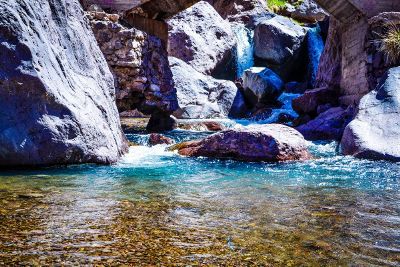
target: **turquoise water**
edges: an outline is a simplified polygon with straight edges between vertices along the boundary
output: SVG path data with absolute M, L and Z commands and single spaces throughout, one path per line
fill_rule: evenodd
M 143 145 L 131 148 L 129 153 L 117 164 L 110 166 L 83 165 L 26 171 L 2 172 L 0 176 L 0 264 L 51 264 L 62 261 L 68 264 L 125 264 L 138 266 L 223 265 L 237 266 L 268 265 L 282 266 L 315 265 L 399 266 L 400 262 L 400 164 L 387 162 L 375 162 L 340 156 L 335 143 L 309 143 L 315 159 L 307 162 L 275 163 L 244 163 L 228 160 L 184 158 L 172 152 L 165 152 L 165 146 L 146 147 L 148 135 L 127 135 L 130 140 Z M 204 132 L 174 131 L 166 134 L 178 141 L 200 138 L 209 134 Z

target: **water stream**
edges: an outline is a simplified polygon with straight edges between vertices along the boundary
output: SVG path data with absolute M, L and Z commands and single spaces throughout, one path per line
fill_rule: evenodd
M 400 262 L 400 164 L 359 160 L 338 155 L 336 143 L 310 143 L 310 149 L 316 157 L 312 161 L 268 164 L 264 163 L 243 163 L 229 160 L 197 159 L 181 157 L 173 152 L 166 152 L 164 146 L 147 147 L 148 135 L 130 134 L 128 139 L 142 144 L 132 148 L 118 164 L 110 166 L 83 165 L 26 171 L 9 171 L 0 173 L 0 265 L 27 264 L 52 265 L 60 261 L 68 265 L 89 264 L 152 266 L 210 265 L 251 266 L 269 265 L 282 266 L 314 265 L 397 266 Z M 166 134 L 178 141 L 194 139 L 206 136 L 209 132 L 195 132 L 178 130 Z

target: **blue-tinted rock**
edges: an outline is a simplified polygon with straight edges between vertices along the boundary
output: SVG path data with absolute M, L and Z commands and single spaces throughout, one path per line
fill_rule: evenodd
M 120 126 L 120 122 L 115 102 L 115 92 L 113 78 L 82 11 L 80 4 L 77 0 L 49 1 L 45 0 L 10 0 L 0 2 L 0 162 L 0 166 L 29 166 L 80 163 L 108 163 L 115 162 L 127 148 L 127 143 Z
M 252 105 L 274 103 L 283 91 L 284 84 L 280 77 L 276 73 L 271 70 L 267 68 L 258 67 L 254 67 L 245 71 L 243 78 L 243 83 L 244 93 L 246 98 Z

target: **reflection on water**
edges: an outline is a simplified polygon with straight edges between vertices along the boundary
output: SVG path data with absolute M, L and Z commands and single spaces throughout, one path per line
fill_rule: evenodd
M 356 160 L 336 155 L 336 144 L 311 145 L 311 149 L 317 156 L 316 160 L 307 162 L 270 164 L 183 158 L 171 152 L 165 152 L 163 147 L 133 147 L 128 155 L 118 164 L 108 167 L 78 166 L 31 171 L 3 172 L 0 179 L 0 265 L 24 264 L 29 265 L 64 263 L 68 265 L 88 264 L 149 266 L 158 264 L 163 266 L 210 265 L 247 266 L 258 265 L 290 266 L 307 265 L 353 265 L 357 266 L 376 265 L 397 266 L 400 262 L 400 221 L 399 164 Z M 183 132 L 174 132 L 171 137 L 183 138 Z M 143 138 L 145 143 L 146 136 L 130 136 L 131 140 Z M 185 133 L 193 138 L 204 133 Z

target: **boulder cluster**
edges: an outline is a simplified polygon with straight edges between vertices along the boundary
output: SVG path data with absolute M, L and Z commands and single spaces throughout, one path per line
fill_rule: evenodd
M 222 0 L 190 1 L 190 8 L 184 0 L 166 0 L 158 4 L 151 1 L 139 7 L 130 1 L 111 1 L 83 0 L 45 1 L 12 0 L 1 3 L 0 29 L 0 167 L 85 163 L 113 163 L 127 150 L 128 144 L 120 125 L 120 114 L 132 114 L 151 117 L 146 129 L 151 133 L 174 129 L 177 124 L 176 119 L 210 119 L 241 118 L 287 124 L 281 125 L 274 124 L 230 129 L 208 122 L 196 126 L 219 132 L 204 139 L 176 145 L 179 154 L 191 156 L 207 156 L 252 161 L 276 161 L 309 159 L 305 138 L 311 140 L 327 139 L 340 141 L 343 153 L 363 158 L 400 160 L 398 141 L 398 126 L 400 75 L 399 62 L 388 60 L 378 39 L 385 35 L 390 25 L 400 25 L 400 13 L 382 13 L 372 18 L 359 20 L 355 25 L 346 25 L 328 15 L 312 0 L 291 0 L 277 10 L 267 6 L 266 0 Z M 149 144 L 171 144 L 172 140 L 161 135 L 153 134 Z M 362 27 L 359 33 L 352 35 L 345 28 Z M 363 82 L 349 81 L 349 77 L 362 77 Z M 351 55 L 361 55 L 366 58 L 355 59 Z M 348 90 L 352 85 L 365 87 Z

